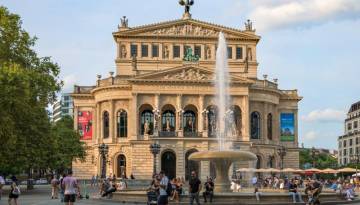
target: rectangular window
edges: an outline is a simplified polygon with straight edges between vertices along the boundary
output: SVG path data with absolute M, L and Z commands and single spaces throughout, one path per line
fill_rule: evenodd
M 353 153 L 353 148 L 350 148 L 349 151 L 349 155 L 352 155 Z
M 352 128 L 352 124 L 350 123 L 348 123 L 348 130 L 351 130 Z
M 339 156 L 342 156 L 342 151 L 340 149 L 339 154 Z
M 137 54 L 138 52 L 138 46 L 136 45 L 131 45 L 131 57 L 135 56 L 136 57 L 139 55 Z
M 65 107 L 69 107 L 69 102 L 64 102 L 63 106 Z
M 198 57 L 199 58 L 201 58 L 201 46 L 195 46 L 194 49 L 194 55 Z
M 349 145 L 350 146 L 352 146 L 353 142 L 352 138 L 351 140 L 350 138 Z
M 228 59 L 232 59 L 232 47 L 228 47 L 227 49 L 228 55 Z
M 180 58 L 180 46 L 173 46 L 173 58 Z
M 70 98 L 70 96 L 64 96 L 64 101 L 68 101 Z
M 141 47 L 142 55 L 141 53 L 142 57 L 148 57 L 148 45 L 142 45 Z
M 242 47 L 237 47 L 236 50 L 236 59 L 242 59 L 243 57 L 243 51 Z
M 159 57 L 159 46 L 157 45 L 152 45 L 152 57 Z
M 344 156 L 348 155 L 347 154 L 347 152 L 345 148 L 343 152 Z
M 343 143 L 343 147 L 346 147 L 346 140 L 344 140 Z
M 345 157 L 343 160 L 344 164 L 347 164 L 347 159 Z
M 354 121 L 353 126 L 355 130 L 358 126 L 358 121 Z

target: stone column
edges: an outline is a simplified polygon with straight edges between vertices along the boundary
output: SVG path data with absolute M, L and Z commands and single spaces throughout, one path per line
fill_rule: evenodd
M 112 100 L 110 100 L 110 104 L 109 121 L 109 125 L 110 133 L 109 131 L 110 136 L 108 136 L 112 139 L 112 143 L 115 143 L 116 141 L 115 126 L 116 120 L 116 116 L 114 108 L 114 101 Z
M 160 94 L 155 94 L 154 97 L 154 107 L 155 105 L 154 111 L 155 109 L 154 116 L 154 136 L 159 136 L 160 126 L 161 128 L 160 124 L 162 123 L 158 122 L 162 120 L 161 119 L 159 105 Z
M 200 60 L 205 60 L 206 58 L 205 59 L 206 54 L 205 45 L 203 44 L 201 44 L 201 53 Z
M 183 95 L 179 94 L 177 96 L 177 113 L 176 128 L 178 135 L 178 137 L 183 137 L 182 120 L 182 113 L 183 115 L 182 110 L 183 112 L 182 107 L 182 96 Z
M 245 95 L 247 96 L 243 96 L 242 102 L 243 106 L 242 115 L 242 140 L 245 141 L 249 141 L 250 139 L 250 128 L 250 124 L 249 120 L 250 120 L 249 106 L 250 100 L 249 101 L 249 96 Z
M 131 130 L 133 140 L 137 140 L 138 138 L 139 133 L 138 128 L 138 121 L 139 114 L 137 102 L 137 93 L 133 93 L 132 96 L 132 104 L 131 108 L 133 115 L 131 124 L 133 125 L 132 128 L 132 132 Z
M 78 106 L 74 106 L 73 117 L 74 115 L 74 130 L 78 130 L 78 115 L 79 107 Z
M 203 113 L 202 115 L 204 108 L 203 109 L 204 105 L 204 95 L 199 95 L 198 101 L 199 105 L 198 118 L 198 131 L 203 133 L 204 129 L 203 131 L 203 123 L 204 119 L 203 118 Z M 208 137 L 203 135 L 202 135 L 202 137 Z
M 160 43 L 158 45 L 159 50 L 159 54 L 158 52 L 159 56 L 158 59 L 161 60 L 163 59 L 163 50 L 164 44 Z
M 101 118 L 102 120 L 101 111 L 101 103 L 99 103 L 101 102 L 97 103 L 97 123 L 96 121 L 97 127 L 97 133 L 96 131 L 97 138 L 98 143 L 102 143 L 103 142 L 103 138 L 101 133 L 102 123 Z
M 211 50 L 211 60 L 215 60 L 216 58 L 216 48 L 215 44 L 214 44 L 210 46 Z
M 117 58 L 120 58 L 121 52 L 121 43 L 119 42 L 117 42 L 116 46 L 117 44 Z

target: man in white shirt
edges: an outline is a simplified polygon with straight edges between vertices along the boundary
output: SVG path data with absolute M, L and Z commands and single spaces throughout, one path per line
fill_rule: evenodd
M 255 175 L 251 180 L 253 186 L 255 187 L 257 184 L 257 178 Z
M 168 195 L 166 191 L 168 183 L 169 183 L 169 179 L 165 176 L 164 171 L 161 171 L 159 175 L 159 192 L 158 205 L 167 205 L 168 203 Z

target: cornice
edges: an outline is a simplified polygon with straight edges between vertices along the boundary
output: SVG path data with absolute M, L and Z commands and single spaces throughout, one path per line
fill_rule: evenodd
M 91 93 L 92 95 L 96 93 L 96 92 L 103 91 L 117 90 L 120 89 L 125 90 L 123 89 L 130 90 L 131 90 L 132 86 L 130 85 L 111 85 L 109 86 L 105 86 L 97 87 L 91 91 Z

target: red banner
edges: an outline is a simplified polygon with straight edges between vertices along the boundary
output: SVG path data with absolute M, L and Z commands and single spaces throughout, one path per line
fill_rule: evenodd
M 81 140 L 91 140 L 92 138 L 92 112 L 88 111 L 79 111 L 78 114 L 78 131 L 81 137 Z

